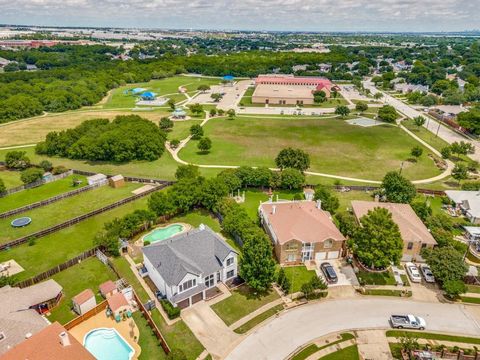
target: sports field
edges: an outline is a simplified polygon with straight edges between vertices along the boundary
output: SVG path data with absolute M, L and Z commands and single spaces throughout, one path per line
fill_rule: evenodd
M 180 153 L 180 158 L 186 161 L 198 164 L 265 166 L 274 166 L 274 159 L 281 149 L 287 147 L 301 148 L 311 155 L 311 171 L 375 180 L 380 180 L 387 171 L 400 169 L 403 163 L 403 174 L 411 179 L 423 179 L 437 176 L 440 172 L 428 156 L 428 150 L 424 147 L 424 153 L 416 164 L 406 161 L 410 156 L 411 148 L 420 144 L 396 126 L 382 125 L 367 128 L 351 125 L 340 119 L 310 119 L 306 118 L 288 119 L 256 118 L 238 117 L 234 120 L 222 119 L 212 119 L 204 127 L 205 135 L 211 138 L 213 143 L 211 151 L 207 154 L 199 154 L 196 141 L 191 141 Z

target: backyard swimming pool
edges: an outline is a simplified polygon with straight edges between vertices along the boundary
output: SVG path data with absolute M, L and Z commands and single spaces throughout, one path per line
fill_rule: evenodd
M 114 328 L 98 328 L 91 331 L 84 336 L 84 347 L 98 360 L 131 360 L 135 351 Z
M 151 244 L 157 242 L 162 241 L 175 235 L 182 232 L 185 228 L 183 225 L 179 224 L 173 224 L 166 227 L 156 229 L 144 236 L 143 239 L 144 242 L 147 241 L 151 243 Z

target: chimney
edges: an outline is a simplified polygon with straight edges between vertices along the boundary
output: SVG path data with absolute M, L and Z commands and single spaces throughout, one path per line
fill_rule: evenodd
M 316 203 L 316 208 L 321 210 L 321 202 L 322 204 L 321 200 L 317 200 Z
M 272 208 L 272 214 L 275 214 L 276 212 L 276 205 L 273 205 Z
M 61 345 L 64 347 L 70 346 L 71 344 L 70 342 L 68 333 L 65 331 L 64 331 L 59 334 L 59 336 Z

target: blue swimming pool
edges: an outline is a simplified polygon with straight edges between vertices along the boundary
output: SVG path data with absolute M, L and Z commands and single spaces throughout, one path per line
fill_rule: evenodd
M 143 241 L 148 241 L 151 243 L 153 243 L 164 240 L 173 236 L 183 231 L 184 231 L 184 226 L 180 224 L 173 224 L 166 227 L 156 229 L 151 232 L 143 237 Z
M 84 347 L 98 360 L 131 360 L 135 351 L 114 328 L 99 328 L 91 331 L 84 336 Z

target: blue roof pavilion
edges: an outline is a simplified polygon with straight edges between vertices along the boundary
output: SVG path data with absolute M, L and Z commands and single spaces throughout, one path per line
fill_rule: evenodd
M 155 100 L 156 96 L 156 94 L 152 92 L 148 91 L 149 92 L 144 92 L 141 96 L 142 100 Z

